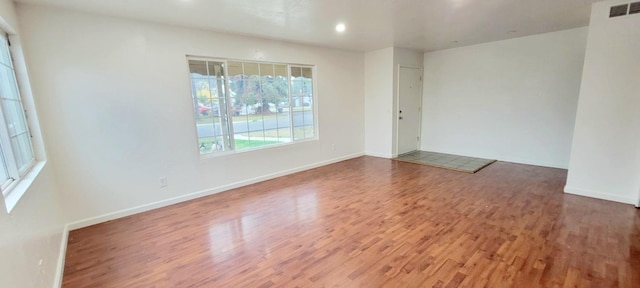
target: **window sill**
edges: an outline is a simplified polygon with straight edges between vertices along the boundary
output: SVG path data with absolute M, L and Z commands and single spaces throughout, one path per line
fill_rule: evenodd
M 17 204 L 18 202 L 29 188 L 43 169 L 45 167 L 46 161 L 40 161 L 35 164 L 31 170 L 20 179 L 20 181 L 15 184 L 15 186 L 11 187 L 9 193 L 4 199 L 5 205 L 8 213 L 10 213 Z
M 275 149 L 288 146 L 295 145 L 308 142 L 314 142 L 319 140 L 318 136 L 314 137 L 290 142 L 286 142 L 278 144 L 264 146 L 239 150 L 234 150 L 214 153 L 200 154 L 200 161 L 207 161 L 207 159 L 217 158 L 222 157 L 258 151 Z

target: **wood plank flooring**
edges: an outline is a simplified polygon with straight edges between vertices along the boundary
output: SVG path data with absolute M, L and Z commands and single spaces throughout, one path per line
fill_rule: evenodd
M 62 287 L 640 287 L 640 211 L 632 206 L 561 193 L 566 177 L 566 170 L 498 162 L 475 174 L 471 174 L 372 157 L 362 157 L 77 230 L 70 232 Z

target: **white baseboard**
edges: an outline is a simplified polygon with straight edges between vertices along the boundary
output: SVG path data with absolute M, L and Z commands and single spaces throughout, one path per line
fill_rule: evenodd
M 568 170 L 568 165 L 564 164 L 545 162 L 536 161 L 532 161 L 521 159 L 506 159 L 502 158 L 504 159 L 497 159 L 498 161 L 515 163 L 520 164 L 530 165 L 537 166 L 562 169 Z
M 69 223 L 66 227 L 69 231 L 116 219 L 155 209 L 206 196 L 236 188 L 256 183 L 291 174 L 327 165 L 357 157 L 364 156 L 364 153 L 353 154 L 311 164 L 262 176 L 233 183 L 209 189 L 207 189 L 176 197 L 158 201 L 129 208 L 89 218 Z
M 69 225 L 65 225 L 63 229 L 62 235 L 60 243 L 59 254 L 57 262 L 56 273 L 53 285 L 54 288 L 58 288 L 62 287 L 62 283 L 66 253 L 67 243 L 68 243 Z
M 376 157 L 379 158 L 383 158 L 390 159 L 395 158 L 393 154 L 383 154 L 372 152 L 365 152 L 364 154 L 368 156 Z
M 600 199 L 628 204 L 637 205 L 637 199 L 606 193 L 586 189 L 576 188 L 578 187 L 564 186 L 564 192 L 567 193 L 582 196 Z
M 425 151 L 429 151 L 439 153 L 450 154 L 469 157 L 489 159 L 496 159 L 497 161 L 506 162 L 529 165 L 540 166 L 544 167 L 564 169 L 568 169 L 568 163 L 554 163 L 527 159 L 497 156 L 495 155 L 478 155 L 480 154 L 472 155 L 464 153 L 460 153 L 455 151 L 447 151 L 435 149 L 421 148 L 421 150 Z

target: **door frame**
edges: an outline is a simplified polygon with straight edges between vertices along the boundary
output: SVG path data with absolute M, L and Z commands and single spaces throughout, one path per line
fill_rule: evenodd
M 423 67 L 419 67 L 397 64 L 397 75 L 393 75 L 397 84 L 395 94 L 395 108 L 392 114 L 394 118 L 395 124 L 394 140 L 395 148 L 393 152 L 392 158 L 398 158 L 399 142 L 399 115 L 400 93 L 400 74 L 401 68 L 416 69 L 420 71 L 420 77 L 421 79 L 419 87 L 420 102 L 420 106 L 418 118 L 419 124 L 418 122 L 419 138 L 416 149 L 419 149 L 422 141 L 422 124 L 423 102 L 423 87 L 424 83 L 423 74 L 424 72 Z

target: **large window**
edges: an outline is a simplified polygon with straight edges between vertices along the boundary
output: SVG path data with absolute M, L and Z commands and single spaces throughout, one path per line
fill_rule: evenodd
M 196 121 L 199 148 L 201 154 L 222 153 L 230 151 L 238 151 L 316 138 L 316 126 L 314 121 L 313 68 L 306 66 L 272 63 L 188 58 L 192 92 L 193 108 Z
M 9 43 L 5 34 L 0 33 L 0 113 L 2 114 L 0 118 L 0 188 L 5 198 L 11 192 L 13 185 L 33 167 L 35 163 L 34 153 L 32 148 L 31 137 L 28 127 L 17 83 L 13 64 L 9 47 Z

